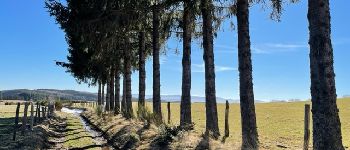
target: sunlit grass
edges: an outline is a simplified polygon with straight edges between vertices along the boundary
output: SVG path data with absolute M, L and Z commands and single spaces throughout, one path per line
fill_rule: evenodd
M 64 147 L 69 148 L 80 148 L 95 144 L 90 133 L 87 132 L 84 128 L 80 120 L 80 118 L 71 114 L 65 113 L 58 113 L 59 116 L 65 118 L 66 118 L 67 124 L 65 135 L 65 138 Z M 90 148 L 93 149 L 99 149 L 97 148 Z
M 304 126 L 304 106 L 306 103 L 310 104 L 312 102 L 308 101 L 308 102 L 287 102 L 265 103 L 257 103 L 256 106 L 257 123 L 258 127 L 259 139 L 261 144 L 271 148 L 275 148 L 277 144 L 287 146 L 290 148 L 299 148 L 303 146 Z M 350 98 L 344 99 L 342 98 L 337 101 L 341 119 L 343 143 L 345 147 L 350 147 Z M 229 122 L 230 126 L 230 137 L 225 141 L 236 143 L 241 141 L 241 121 L 239 104 L 230 104 Z M 205 103 L 192 103 L 192 120 L 195 124 L 195 132 L 201 133 L 205 131 Z M 180 114 L 180 103 L 171 103 L 171 120 L 172 124 L 177 125 L 179 124 Z M 224 134 L 224 120 L 225 104 L 217 104 L 218 110 L 219 128 L 222 135 Z M 163 120 L 167 121 L 167 110 L 166 103 L 162 103 Z M 134 112 L 137 108 L 137 102 L 133 102 Z M 147 103 L 147 105 L 152 111 L 152 103 Z M 312 137 L 312 130 L 311 131 L 311 139 Z M 310 128 L 312 129 L 312 122 Z
M 290 148 L 302 148 L 304 131 L 304 106 L 306 103 L 310 104 L 311 102 L 293 102 L 289 103 L 285 102 L 277 102 L 275 103 L 260 103 L 256 104 L 257 123 L 260 143 L 269 148 L 276 148 L 276 144 L 287 146 Z M 350 98 L 342 98 L 337 101 L 341 120 L 343 143 L 345 147 L 350 147 Z M 230 104 L 229 122 L 230 124 L 230 137 L 225 141 L 236 143 L 241 143 L 241 124 L 239 104 Z M 195 132 L 200 133 L 204 132 L 205 128 L 205 103 L 192 103 L 192 119 L 195 124 Z M 179 103 L 171 103 L 171 124 L 175 125 L 179 125 L 180 112 Z M 219 129 L 222 135 L 224 132 L 224 112 L 225 104 L 218 104 Z M 0 105 L 0 117 L 14 117 L 15 113 L 1 113 L 2 112 L 6 112 L 15 111 L 16 107 L 15 105 L 6 106 Z M 82 138 L 76 141 L 73 140 L 65 143 L 68 146 L 72 146 L 77 147 L 88 144 L 92 144 L 90 138 Z M 70 124 L 69 128 L 79 131 L 82 130 L 80 122 L 78 118 L 68 120 Z M 166 103 L 162 103 L 163 120 L 167 123 L 167 110 Z M 83 132 L 76 135 L 72 135 L 66 138 L 69 139 L 73 139 L 82 136 L 86 136 L 86 133 Z M 133 102 L 133 108 L 136 117 L 137 102 Z M 152 110 L 152 103 L 150 102 L 145 103 L 149 109 Z M 69 131 L 74 133 L 75 131 Z M 21 106 L 22 110 L 23 106 Z M 312 130 L 312 123 L 311 128 Z

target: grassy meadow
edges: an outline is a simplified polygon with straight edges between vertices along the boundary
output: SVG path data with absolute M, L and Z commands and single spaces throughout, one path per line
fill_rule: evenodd
M 303 146 L 304 124 L 304 105 L 312 102 L 275 102 L 273 103 L 257 103 L 256 106 L 257 123 L 258 127 L 259 138 L 261 145 L 264 149 L 278 149 L 278 145 L 287 147 L 290 149 L 299 149 Z M 342 98 L 337 101 L 340 113 L 343 141 L 344 146 L 350 147 L 350 98 Z M 226 142 L 230 142 L 236 144 L 241 142 L 241 132 L 240 111 L 239 104 L 230 104 L 229 122 L 230 124 L 230 136 L 226 140 Z M 192 119 L 195 124 L 195 132 L 199 133 L 203 133 L 205 129 L 205 103 L 192 103 Z M 15 114 L 16 105 L 0 105 L 0 128 L 4 129 L 7 126 L 13 124 L 13 120 L 4 118 L 13 118 Z M 180 103 L 171 103 L 171 125 L 178 125 L 180 116 Z M 224 135 L 224 120 L 225 104 L 220 103 L 218 105 L 218 112 L 220 133 Z M 167 110 L 166 103 L 162 103 L 163 118 L 167 123 Z M 77 120 L 71 120 L 68 122 L 72 123 L 72 127 L 76 127 Z M 137 102 L 134 102 L 133 105 L 135 114 L 137 109 Z M 72 146 L 73 142 L 65 142 L 66 147 Z M 0 137 L 4 137 L 5 133 L 1 133 L 3 130 L 0 129 L 0 133 Z M 148 101 L 147 106 L 152 110 L 151 103 Z M 20 109 L 23 111 L 23 104 Z M 92 141 L 87 140 L 89 144 Z M 72 136 L 71 138 L 76 138 Z M 312 130 L 312 123 L 311 128 Z
M 256 108 L 257 122 L 259 138 L 262 147 L 268 149 L 275 149 L 277 145 L 285 146 L 291 149 L 302 149 L 304 132 L 304 105 L 312 103 L 309 101 L 307 102 L 284 102 L 262 103 L 257 103 Z M 340 98 L 337 102 L 340 113 L 342 131 L 343 143 L 345 147 L 350 147 L 350 98 Z M 228 142 L 237 143 L 241 143 L 241 125 L 240 108 L 239 104 L 230 104 L 229 121 L 230 136 L 225 140 Z M 192 103 L 192 120 L 195 124 L 195 132 L 202 133 L 205 131 L 205 103 Z M 180 117 L 180 103 L 171 103 L 171 124 L 178 125 Z M 218 107 L 219 130 L 222 135 L 224 134 L 224 120 L 225 104 L 221 103 L 217 105 Z M 167 123 L 167 110 L 166 103 L 162 103 L 163 118 Z M 133 102 L 134 112 L 137 108 L 137 103 Z M 310 145 L 312 145 L 312 122 L 311 125 L 311 138 Z M 147 103 L 147 106 L 152 110 L 151 103 Z

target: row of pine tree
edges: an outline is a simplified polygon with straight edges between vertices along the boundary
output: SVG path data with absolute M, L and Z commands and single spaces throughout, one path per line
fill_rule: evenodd
M 131 118 L 133 113 L 132 105 L 131 80 L 131 75 L 134 70 L 138 70 L 139 78 L 138 104 L 139 108 L 145 107 L 146 72 L 145 65 L 147 58 L 152 57 L 153 63 L 153 114 L 162 120 L 161 106 L 160 55 L 166 51 L 166 43 L 169 38 L 179 38 L 183 41 L 182 56 L 182 87 L 180 121 L 181 126 L 192 124 L 191 113 L 191 42 L 195 39 L 202 41 L 203 57 L 205 69 L 205 86 L 206 134 L 216 138 L 220 136 L 218 124 L 216 96 L 215 75 L 213 40 L 220 28 L 222 22 L 233 17 L 237 18 L 238 50 L 240 97 L 240 104 L 242 124 L 242 149 L 258 149 L 259 145 L 254 100 L 249 22 L 249 7 L 255 3 L 271 7 L 271 19 L 279 20 L 285 3 L 294 3 L 298 0 L 283 1 L 279 0 L 271 0 L 267 1 L 259 0 L 68 0 L 64 3 L 57 0 L 46 0 L 46 6 L 51 16 L 54 16 L 57 22 L 65 33 L 69 51 L 68 62 L 56 62 L 64 67 L 80 82 L 94 86 L 98 86 L 98 104 L 104 106 L 106 111 L 112 111 L 116 114 L 122 113 L 127 118 Z M 331 39 L 329 0 L 309 0 L 308 9 L 310 56 L 312 106 L 313 122 L 313 143 L 314 149 L 343 149 L 338 110 L 336 103 L 336 93 L 333 64 L 333 54 Z M 122 78 L 123 91 L 120 91 L 120 82 Z

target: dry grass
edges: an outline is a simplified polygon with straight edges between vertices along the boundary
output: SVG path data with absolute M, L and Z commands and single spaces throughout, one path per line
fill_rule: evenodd
M 257 123 L 260 143 L 262 148 L 267 149 L 280 149 L 277 145 L 285 146 L 291 149 L 298 149 L 302 148 L 304 131 L 304 106 L 306 103 L 310 104 L 311 102 L 278 102 L 274 103 L 260 103 L 256 104 Z M 241 142 L 241 121 L 239 104 L 230 104 L 229 123 L 230 121 L 230 135 L 225 141 L 234 145 L 239 145 Z M 337 103 L 339 108 L 342 128 L 343 143 L 345 147 L 350 147 L 350 98 L 345 99 L 339 99 Z M 199 134 L 204 132 L 205 128 L 205 107 L 204 103 L 192 103 L 192 120 L 195 124 L 195 132 Z M 180 112 L 179 103 L 171 103 L 171 120 L 173 125 L 179 125 Z M 220 134 L 224 134 L 224 118 L 225 104 L 218 104 L 218 113 Z M 167 118 L 166 103 L 162 103 L 163 118 Z M 137 103 L 133 103 L 134 110 L 137 110 Z M 147 103 L 147 106 L 152 110 L 151 103 Z
M 256 109 L 259 138 L 261 145 L 261 149 L 280 149 L 277 145 L 285 146 L 289 149 L 301 149 L 303 144 L 304 105 L 311 102 L 293 102 L 291 103 L 277 102 L 275 103 L 262 103 L 256 104 Z M 205 131 L 205 107 L 204 103 L 194 103 L 192 106 L 192 117 L 195 124 L 195 130 L 190 133 L 184 133 L 185 141 L 181 138 L 177 139 L 178 143 L 184 143 L 181 145 L 172 145 L 172 147 L 178 147 L 187 148 L 183 144 L 191 146 L 191 143 L 201 142 L 200 135 Z M 229 119 L 230 123 L 230 135 L 226 140 L 227 144 L 235 147 L 241 143 L 241 128 L 239 104 L 231 104 L 230 107 Z M 343 145 L 350 148 L 350 98 L 345 99 L 339 99 L 338 102 L 342 127 Z M 105 131 L 113 124 L 117 125 L 108 131 L 112 135 L 120 130 L 120 128 L 130 123 L 130 121 L 126 121 L 122 118 L 114 118 L 107 117 L 103 120 L 99 120 L 102 118 L 93 118 Z M 172 125 L 178 125 L 180 116 L 179 103 L 171 103 L 171 117 Z M 14 117 L 15 113 L 1 113 L 4 112 L 14 111 L 16 106 L 15 105 L 9 106 L 0 105 L 0 118 Z M 224 112 L 225 104 L 218 104 L 219 126 L 221 134 L 223 134 L 224 126 Z M 166 103 L 162 103 L 163 114 L 163 118 L 167 118 L 166 107 Z M 144 136 L 154 135 L 157 131 L 151 131 Z M 134 130 L 140 127 L 139 123 L 132 122 L 135 126 Z M 137 109 L 137 104 L 135 101 L 133 104 L 135 114 Z M 151 103 L 147 103 L 147 105 L 152 111 Z M 191 140 L 186 140 L 189 136 Z

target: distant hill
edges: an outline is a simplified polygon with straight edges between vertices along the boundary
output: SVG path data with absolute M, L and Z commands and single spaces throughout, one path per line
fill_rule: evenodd
M 16 89 L 14 90 L 8 90 L 0 91 L 0 99 L 5 100 L 22 100 L 26 99 L 41 100 L 48 98 L 47 97 L 56 99 L 67 100 L 79 100 L 96 101 L 97 99 L 97 93 L 84 92 L 72 90 L 68 90 L 46 89 L 37 89 L 33 90 L 25 89 Z M 181 98 L 181 95 L 161 95 L 161 100 L 164 101 L 176 102 L 180 102 Z M 217 102 L 219 103 L 223 103 L 227 100 L 231 103 L 239 103 L 239 99 L 227 99 L 219 97 L 217 97 Z M 205 97 L 199 96 L 191 96 L 191 101 L 195 103 L 200 102 L 205 102 Z M 137 101 L 138 99 L 138 95 L 133 93 L 132 97 L 132 101 Z M 152 95 L 145 95 L 146 101 L 152 101 Z M 267 102 L 269 101 L 259 100 L 255 100 L 256 103 L 262 103 Z M 295 100 L 293 101 L 297 101 L 299 100 Z M 282 100 L 277 100 L 280 101 Z M 286 102 L 288 101 L 283 101 Z
M 13 90 L 7 90 L 1 91 L 1 93 L 0 98 L 4 100 L 25 100 L 30 99 L 37 100 L 41 100 L 49 98 L 65 100 L 80 100 L 95 101 L 97 98 L 97 94 L 93 93 L 85 92 L 71 90 L 67 90 L 47 89 L 38 89 L 34 90 L 24 89 L 17 89 Z

